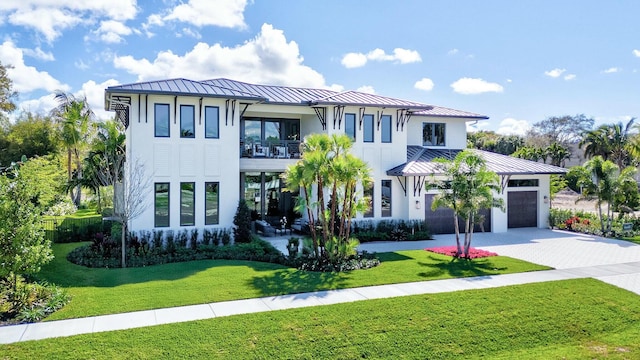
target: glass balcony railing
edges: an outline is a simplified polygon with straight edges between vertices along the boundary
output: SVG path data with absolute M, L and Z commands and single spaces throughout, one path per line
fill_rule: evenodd
M 240 157 L 245 158 L 258 158 L 281 159 L 296 159 L 300 158 L 300 141 L 296 140 L 276 140 L 271 139 L 263 141 L 248 141 L 240 140 Z

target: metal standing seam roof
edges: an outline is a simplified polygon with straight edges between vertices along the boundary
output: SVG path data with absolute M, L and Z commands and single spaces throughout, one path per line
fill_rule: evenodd
M 462 150 L 446 149 L 436 149 L 424 148 L 420 146 L 407 146 L 407 162 L 397 166 L 387 171 L 387 175 L 394 176 L 414 176 L 437 175 L 441 174 L 441 165 L 432 160 L 438 158 L 453 159 Z M 486 161 L 487 169 L 500 175 L 553 174 L 564 174 L 567 170 L 563 168 L 555 166 L 517 158 L 509 156 L 476 149 L 468 149 L 478 154 Z
M 138 94 L 153 93 L 173 95 L 188 95 L 212 97 L 224 97 L 276 104 L 309 106 L 318 105 L 342 105 L 380 107 L 385 107 L 411 110 L 413 115 L 420 116 L 434 116 L 487 119 L 488 117 L 474 113 L 383 96 L 355 91 L 338 92 L 326 89 L 305 88 L 273 85 L 265 85 L 253 84 L 222 78 L 198 81 L 180 78 L 111 86 L 106 89 L 106 96 L 111 93 L 125 93 Z
M 344 91 L 346 92 L 337 93 L 323 98 L 312 100 L 312 104 L 345 105 L 378 106 L 398 108 L 405 108 L 427 110 L 434 109 L 431 105 L 398 99 L 372 94 L 354 91 Z
M 270 103 L 301 105 L 307 105 L 313 99 L 329 96 L 338 93 L 334 91 L 325 89 L 303 88 L 272 85 L 263 85 L 253 84 L 222 78 L 202 81 L 203 83 L 212 85 L 223 88 L 250 93 L 259 96 L 263 97 Z
M 266 99 L 255 94 L 246 92 L 214 86 L 201 82 L 181 78 L 173 79 L 152 81 L 107 87 L 106 93 L 134 93 L 138 94 L 151 93 L 155 93 L 175 95 L 191 95 L 213 97 L 225 97 L 258 101 L 262 101 Z
M 413 112 L 412 116 L 431 116 L 454 117 L 472 118 L 479 119 L 488 119 L 489 117 L 484 115 L 443 107 L 437 106 L 433 106 L 432 109 L 422 110 Z

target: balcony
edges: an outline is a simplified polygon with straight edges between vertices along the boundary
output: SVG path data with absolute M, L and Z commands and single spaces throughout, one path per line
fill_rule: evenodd
M 275 140 L 271 139 L 263 141 L 254 141 L 246 142 L 241 139 L 240 144 L 240 158 L 265 159 L 299 159 L 301 154 L 300 149 L 300 141 L 294 140 Z

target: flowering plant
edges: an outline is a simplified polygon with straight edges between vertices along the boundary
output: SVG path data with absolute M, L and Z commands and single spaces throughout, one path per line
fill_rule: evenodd
M 455 256 L 457 250 L 457 246 L 445 246 L 441 247 L 426 248 L 425 250 L 428 251 L 444 255 Z M 494 256 L 498 256 L 498 254 L 493 252 L 488 251 L 471 247 L 469 249 L 469 258 L 473 259 L 477 258 L 481 258 Z

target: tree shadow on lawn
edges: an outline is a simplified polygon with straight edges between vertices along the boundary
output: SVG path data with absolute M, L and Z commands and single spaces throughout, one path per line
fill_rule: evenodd
M 332 290 L 346 287 L 347 281 L 350 276 L 350 272 L 342 272 L 338 273 L 332 272 L 316 272 L 297 270 L 293 271 L 281 270 L 267 276 L 260 276 L 248 280 L 248 285 L 253 287 L 261 292 L 265 296 L 283 295 L 326 290 Z
M 496 268 L 495 265 L 490 258 L 479 258 L 470 260 L 454 258 L 447 262 L 432 256 L 428 257 L 436 263 L 429 263 L 419 262 L 419 265 L 430 268 L 431 271 L 421 272 L 417 275 L 427 278 L 441 277 L 446 274 L 456 278 L 463 277 L 468 277 L 490 275 L 496 274 L 505 269 L 504 267 Z
M 65 287 L 110 287 L 155 281 L 170 281 L 184 279 L 204 271 L 210 271 L 212 278 L 235 272 L 246 272 L 247 267 L 250 271 L 270 271 L 279 270 L 286 272 L 288 268 L 278 264 L 238 260 L 198 260 L 132 268 L 115 268 L 111 269 L 101 268 L 89 268 L 68 262 L 65 257 L 64 261 L 58 261 L 62 264 L 44 266 L 42 271 L 38 274 L 38 278 Z

